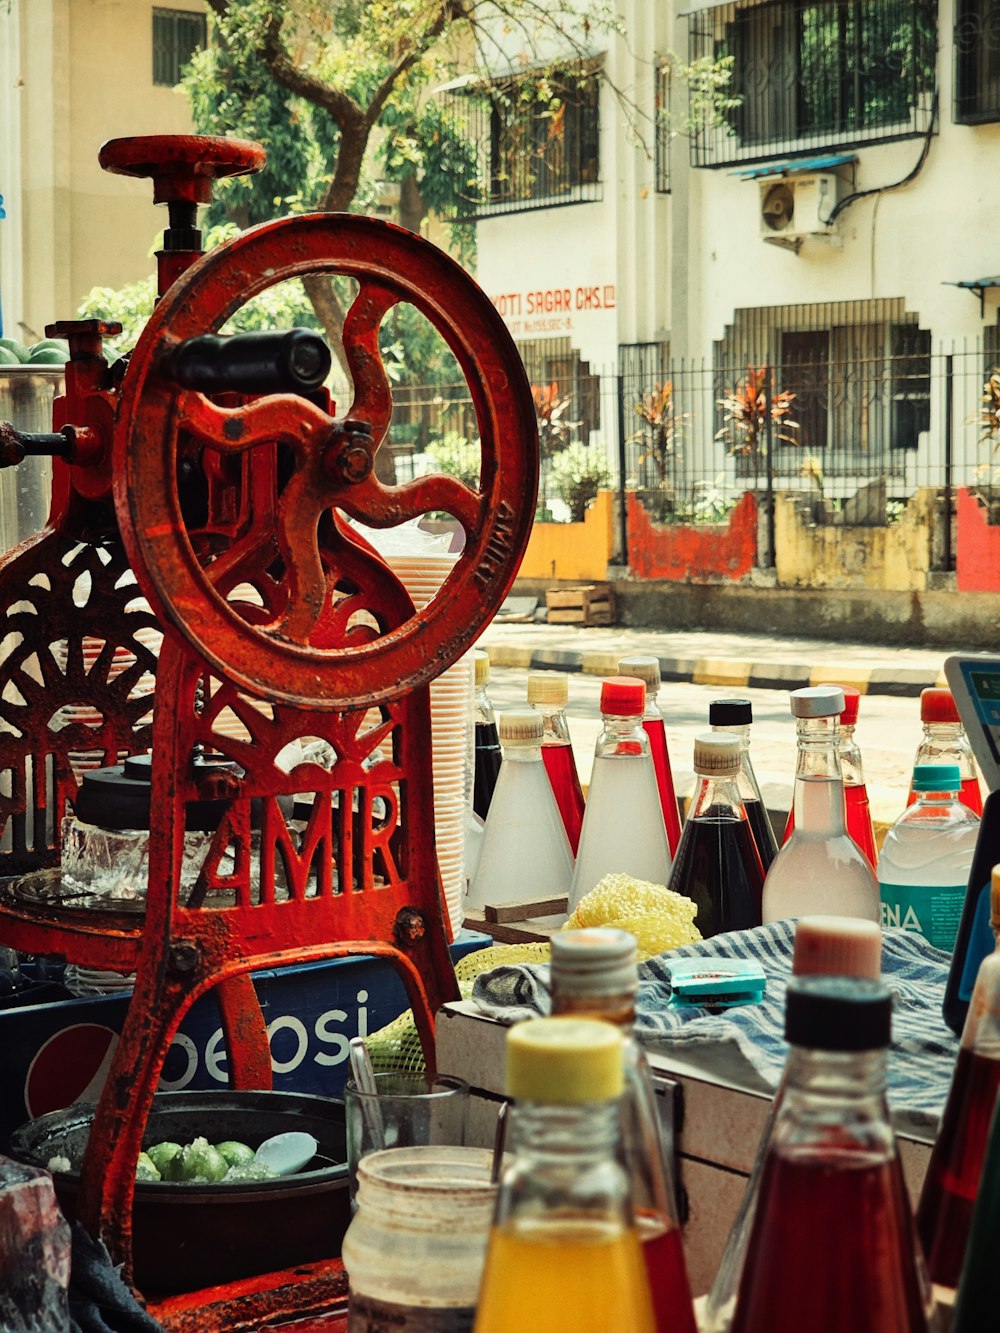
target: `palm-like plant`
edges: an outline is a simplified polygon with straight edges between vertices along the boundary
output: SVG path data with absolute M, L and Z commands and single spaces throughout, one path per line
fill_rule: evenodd
M 532 385 L 532 393 L 538 424 L 540 451 L 543 459 L 550 457 L 565 448 L 573 438 L 581 423 L 565 419 L 571 404 L 569 395 L 560 395 L 558 382 L 553 382 L 547 385 Z
M 773 436 L 777 441 L 792 444 L 800 443 L 797 434 L 799 423 L 790 418 L 791 405 L 797 395 L 789 391 L 775 392 L 773 373 L 768 366 L 749 366 L 745 379 L 716 402 L 723 410 L 724 425 L 716 434 L 716 439 L 727 439 L 731 453 L 747 455 L 758 451 L 766 437 L 767 416 L 769 411 Z
M 690 417 L 688 413 L 678 414 L 675 408 L 672 381 L 667 380 L 654 385 L 653 389 L 642 394 L 634 409 L 636 414 L 645 424 L 636 437 L 647 445 L 639 458 L 640 464 L 648 460 L 652 461 L 662 483 L 666 480 L 668 460 L 678 451 L 684 423 Z

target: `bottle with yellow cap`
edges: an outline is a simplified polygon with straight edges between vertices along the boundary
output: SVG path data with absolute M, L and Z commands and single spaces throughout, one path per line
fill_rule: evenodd
M 1000 1087 L 1000 866 L 995 866 L 991 878 L 991 922 L 997 941 L 995 951 L 984 959 L 978 971 L 963 1031 L 952 1083 L 924 1181 L 917 1213 L 917 1226 L 932 1280 L 944 1286 L 957 1287 L 968 1242 L 973 1212 L 980 1185 L 990 1123 Z
M 543 723 L 542 757 L 574 856 L 577 852 L 585 805 L 565 712 L 568 696 L 567 676 L 561 672 L 542 671 L 529 673 L 527 681 L 527 701 L 541 715 Z
M 507 1036 L 506 1092 L 516 1103 L 511 1122 L 512 1163 L 502 1177 L 474 1327 L 476 1333 L 572 1333 L 585 1329 L 655 1333 L 652 1301 L 633 1219 L 627 1176 L 621 1164 L 621 1101 L 624 1085 L 622 1037 L 611 1025 L 587 1019 L 542 1018 L 515 1025 Z

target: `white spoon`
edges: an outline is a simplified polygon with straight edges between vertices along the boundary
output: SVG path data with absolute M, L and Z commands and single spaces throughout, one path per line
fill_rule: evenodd
M 316 1154 L 319 1142 L 310 1134 L 299 1131 L 291 1131 L 278 1134 L 267 1139 L 256 1149 L 255 1160 L 274 1172 L 278 1176 L 286 1176 L 299 1172 Z

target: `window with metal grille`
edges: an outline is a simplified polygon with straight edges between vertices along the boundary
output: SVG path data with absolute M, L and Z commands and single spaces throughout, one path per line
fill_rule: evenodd
M 954 120 L 959 123 L 973 124 L 1000 120 L 1000 4 L 990 0 L 957 0 L 954 34 Z
M 470 218 L 558 205 L 600 200 L 599 109 L 600 74 L 591 68 L 576 68 L 483 86 L 470 83 L 447 93 L 449 112 L 475 150 L 476 167 L 467 198 L 457 215 Z
M 671 140 L 669 116 L 670 86 L 670 67 L 666 58 L 658 58 L 656 66 L 655 123 L 654 130 L 655 188 L 658 193 L 670 193 L 670 144 Z
M 931 127 L 935 84 L 936 6 L 932 0 L 772 0 L 756 5 L 725 4 L 692 15 L 688 34 L 691 60 L 731 58 L 734 64 L 728 94 L 738 99 L 738 106 L 724 114 L 706 116 L 691 138 L 691 160 L 695 166 L 719 166 L 738 161 L 753 161 L 825 147 L 844 147 L 923 134 Z
M 207 23 L 205 15 L 182 10 L 162 8 L 154 8 L 152 17 L 153 83 L 158 86 L 175 86 L 179 83 L 185 68 L 196 51 L 204 47 L 207 41 Z

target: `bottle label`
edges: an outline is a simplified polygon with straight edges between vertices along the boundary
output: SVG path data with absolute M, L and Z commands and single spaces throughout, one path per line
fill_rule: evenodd
M 881 928 L 897 927 L 922 934 L 933 947 L 949 952 L 953 951 L 966 891 L 965 885 L 927 887 L 886 883 L 880 883 L 881 913 Z
M 428 1308 L 423 1306 L 399 1305 L 352 1291 L 349 1299 L 347 1333 L 438 1333 L 472 1333 L 475 1317 L 475 1307 Z

